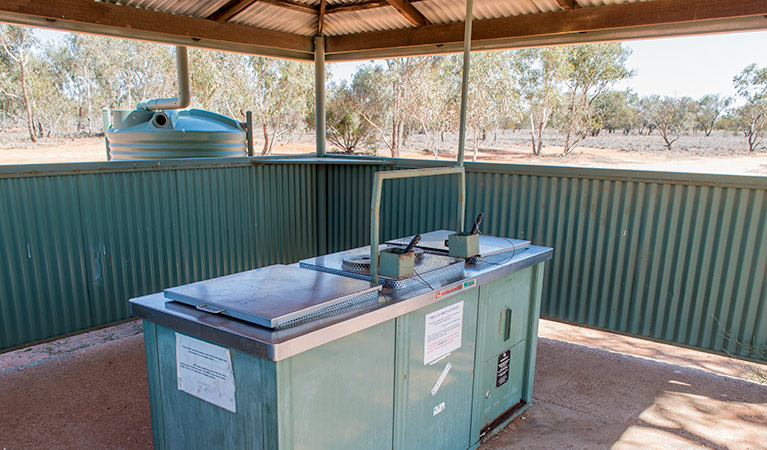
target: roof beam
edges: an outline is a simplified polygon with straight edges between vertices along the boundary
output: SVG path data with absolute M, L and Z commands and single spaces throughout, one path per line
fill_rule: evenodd
M 628 39 L 689 34 L 700 34 L 751 29 L 767 29 L 767 0 L 731 0 L 724 2 L 717 0 L 654 0 L 652 1 L 559 11 L 495 19 L 475 20 L 473 24 L 472 48 L 479 49 L 505 48 Z M 459 51 L 463 36 L 463 22 L 440 24 L 400 30 L 371 32 L 328 37 L 326 47 L 328 61 L 362 59 L 384 56 L 443 53 Z
M 158 42 L 293 59 L 313 60 L 313 43 L 311 37 L 229 23 L 221 23 L 206 19 L 158 12 L 126 6 L 121 6 L 89 0 L 58 0 L 51 2 L 42 2 L 38 0 L 1 0 L 0 5 L 0 21 L 47 28 Z
M 324 20 L 326 12 L 326 0 L 321 0 L 318 19 L 318 26 L 317 35 L 319 36 L 323 36 Z
M 403 16 L 411 23 L 419 26 L 430 25 L 431 23 L 426 17 L 411 4 L 410 0 L 387 0 L 388 4 L 395 8 Z
M 259 0 L 231 0 L 225 4 L 206 18 L 219 22 L 226 22 L 230 20 L 238 14 L 257 2 Z
M 579 7 L 579 6 L 576 0 L 556 0 L 557 4 L 564 10 L 571 10 Z

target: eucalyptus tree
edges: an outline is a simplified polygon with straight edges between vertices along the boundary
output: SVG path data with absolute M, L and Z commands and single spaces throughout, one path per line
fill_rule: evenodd
M 20 116 L 26 121 L 30 139 L 33 143 L 37 141 L 35 123 L 33 117 L 32 102 L 30 97 L 29 88 L 31 48 L 38 42 L 31 28 L 12 25 L 6 25 L 0 24 L 0 48 L 9 62 L 9 73 L 3 77 L 7 77 L 2 94 L 14 103 L 21 101 L 25 112 Z M 17 85 L 20 92 L 20 96 L 15 89 Z
M 299 62 L 279 60 L 271 58 L 251 56 L 249 60 L 248 74 L 253 94 L 253 99 L 256 113 L 260 119 L 264 138 L 264 143 L 261 154 L 266 155 L 271 154 L 275 142 L 288 133 L 299 127 L 302 123 L 312 105 L 314 72 L 311 65 Z
M 416 112 L 418 95 L 416 87 L 422 70 L 430 58 L 426 57 L 409 57 L 384 60 L 384 65 L 369 65 L 359 70 L 355 75 L 352 82 L 352 89 L 361 99 L 357 110 L 371 126 L 376 129 L 390 153 L 391 157 L 399 157 L 409 132 L 416 120 L 413 119 Z
M 519 50 L 514 53 L 513 72 L 521 103 L 526 111 L 529 122 L 532 151 L 533 155 L 540 156 L 543 142 L 543 133 L 554 111 L 561 99 L 560 85 L 564 76 L 565 52 L 562 46 Z
M 672 146 L 691 125 L 691 120 L 690 107 L 692 99 L 685 97 L 679 98 L 666 96 L 661 98 L 658 94 L 643 98 L 640 103 L 644 121 L 645 120 L 658 130 L 668 150 L 671 150 Z
M 762 140 L 762 133 L 767 126 L 767 68 L 758 68 L 756 64 L 751 64 L 732 80 L 737 93 L 746 103 L 736 110 L 736 116 L 748 145 L 749 152 L 753 152 L 760 147 Z
M 565 135 L 563 154 L 568 154 L 577 143 L 591 133 L 598 124 L 595 120 L 594 101 L 600 97 L 609 87 L 620 81 L 633 76 L 633 72 L 627 68 L 626 61 L 632 51 L 620 43 L 598 43 L 567 46 L 563 47 L 564 54 L 561 71 L 563 83 L 566 91 L 567 107 L 560 127 Z
M 437 56 L 429 58 L 419 75 L 416 83 L 412 83 L 412 120 L 418 124 L 427 137 L 428 147 L 436 159 L 439 155 L 440 149 L 444 141 L 444 134 L 457 127 L 460 104 L 461 60 L 453 54 L 449 56 Z
M 723 97 L 717 94 L 710 94 L 702 97 L 692 104 L 692 111 L 696 126 L 704 132 L 705 136 L 709 137 L 717 121 L 732 103 L 732 97 Z
M 470 84 L 467 121 L 473 132 L 473 155 L 472 160 L 476 160 L 478 153 L 478 143 L 485 140 L 488 132 L 492 129 L 496 129 L 503 122 L 513 121 L 518 112 L 518 93 L 515 88 L 515 79 L 513 71 L 514 63 L 514 56 L 511 51 L 478 53 L 472 57 L 472 66 L 470 74 Z
M 595 128 L 591 131 L 596 136 L 603 127 L 611 134 L 617 129 L 623 130 L 623 134 L 629 134 L 630 131 L 638 126 L 640 122 L 639 108 L 638 104 L 639 100 L 637 95 L 630 91 L 607 91 L 595 99 L 592 105 L 594 113 L 594 119 Z

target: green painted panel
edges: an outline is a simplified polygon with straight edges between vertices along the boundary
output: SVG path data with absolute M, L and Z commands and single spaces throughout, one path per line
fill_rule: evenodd
M 0 349 L 81 329 L 91 325 L 91 306 L 89 302 L 89 288 L 85 276 L 87 269 L 82 232 L 79 200 L 74 175 L 41 178 L 0 179 L 0 282 Z
M 88 266 L 85 276 L 89 286 L 93 326 L 127 318 L 129 314 L 127 298 L 145 295 L 185 282 L 188 278 L 182 271 L 181 259 L 177 190 L 176 179 L 163 172 L 134 172 L 130 173 L 98 174 L 77 177 L 77 187 L 80 200 L 80 215 L 82 219 L 82 233 Z
M 161 432 L 159 441 L 164 443 L 166 449 L 248 449 L 252 448 L 277 449 L 276 423 L 277 419 L 276 412 L 270 405 L 276 404 L 276 391 L 274 381 L 276 376 L 275 363 L 230 349 L 235 381 L 236 414 L 202 400 L 178 389 L 176 362 L 176 332 L 161 326 L 156 326 L 157 353 L 159 368 L 159 386 L 162 412 L 162 424 L 152 429 Z
M 192 161 L 175 161 L 169 167 L 147 163 L 99 165 L 100 170 L 81 169 L 82 174 L 52 176 L 41 166 L 23 176 L 13 172 L 0 177 L 0 200 L 5 209 L 0 221 L 0 349 L 128 318 L 128 299 L 176 285 L 278 263 L 291 263 L 317 254 L 317 199 L 315 195 L 315 166 L 307 163 L 258 165 L 210 161 L 203 166 Z
M 480 290 L 480 299 L 484 325 L 483 332 L 480 338 L 482 351 L 481 360 L 490 359 L 526 338 L 529 322 L 530 302 L 536 300 L 530 297 L 530 285 L 532 268 L 528 268 L 482 286 Z
M 282 402 L 279 407 L 287 406 L 280 413 L 280 448 L 349 450 L 368 449 L 392 449 L 392 401 L 394 393 L 394 321 L 389 321 L 332 342 L 278 363 L 280 376 L 278 382 Z
M 451 449 L 462 450 L 469 447 L 474 373 L 475 342 L 477 330 L 477 306 L 479 290 L 475 288 L 443 300 L 397 319 L 397 389 L 396 398 L 401 402 L 395 425 L 395 449 Z M 463 307 L 461 346 L 443 358 L 428 364 L 424 363 L 426 316 L 460 303 Z
M 471 433 L 475 439 L 479 439 L 479 431 L 523 398 L 524 380 L 526 363 L 525 359 L 527 347 L 526 340 L 504 350 L 509 350 L 508 366 L 509 364 L 508 380 L 500 386 L 496 386 L 498 362 L 500 354 L 485 360 L 478 368 L 478 373 L 481 378 L 480 384 L 484 388 L 479 391 L 478 401 L 474 404 L 478 409 L 473 429 L 477 431 Z

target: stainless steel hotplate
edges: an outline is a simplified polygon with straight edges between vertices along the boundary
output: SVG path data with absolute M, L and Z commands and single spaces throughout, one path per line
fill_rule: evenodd
M 363 304 L 376 303 L 381 286 L 366 281 L 290 266 L 276 265 L 167 289 L 163 292 L 166 298 L 193 306 L 202 311 L 229 316 L 270 328 L 280 328 Z

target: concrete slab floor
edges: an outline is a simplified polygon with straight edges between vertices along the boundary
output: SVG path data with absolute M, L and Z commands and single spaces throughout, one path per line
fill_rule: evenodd
M 702 448 L 767 449 L 767 386 L 754 381 L 767 379 L 767 366 L 662 344 L 549 321 L 541 321 L 533 406 L 480 448 L 487 450 L 518 448 L 561 449 Z M 0 449 L 97 448 L 148 449 L 152 444 L 141 322 L 128 323 L 0 355 Z

